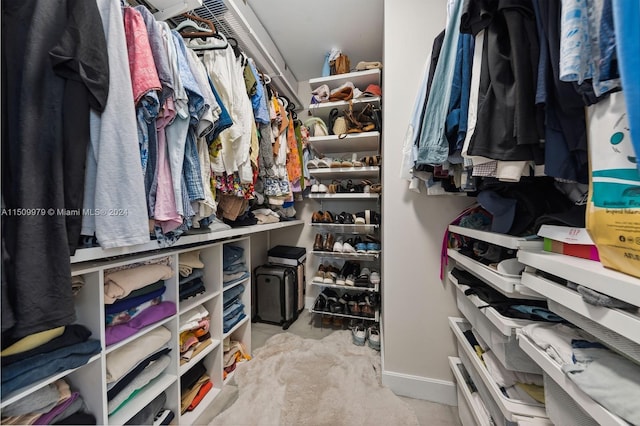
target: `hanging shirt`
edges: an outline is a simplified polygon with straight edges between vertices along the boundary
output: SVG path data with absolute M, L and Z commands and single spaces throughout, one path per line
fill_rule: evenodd
M 168 60 L 168 53 L 163 38 L 163 31 L 160 24 L 146 7 L 141 5 L 134 8 L 139 12 L 145 24 L 147 30 L 148 38 L 158 76 L 162 86 L 162 90 L 159 101 L 160 105 L 164 105 L 165 100 L 173 94 L 173 77 Z
M 253 59 L 249 58 L 248 61 L 248 65 L 256 80 L 257 81 L 255 94 L 251 96 L 251 100 L 255 118 L 255 122 L 256 121 L 261 124 L 270 124 L 269 112 L 267 107 L 264 88 L 260 79 Z
M 287 137 L 287 172 L 290 182 L 294 183 L 299 182 L 302 175 L 302 169 L 296 136 L 292 117 L 290 116 L 286 133 Z
M 213 131 L 214 125 L 220 115 L 221 110 L 210 86 L 207 73 L 204 65 L 193 50 L 186 48 L 186 57 L 188 60 L 191 71 L 202 95 L 206 106 L 203 114 L 200 118 L 196 131 L 197 137 L 203 137 Z
M 233 125 L 233 122 L 229 114 L 228 110 L 222 101 L 210 77 L 207 75 L 209 85 L 220 108 L 220 113 L 218 121 L 214 124 L 214 130 L 206 136 L 208 144 L 211 145 L 213 141 L 217 138 L 221 132 L 227 129 Z
M 450 98 L 456 55 L 456 47 L 458 42 L 460 18 L 463 0 L 455 0 L 449 22 L 445 32 L 442 49 L 435 72 L 433 84 L 427 103 L 424 119 L 422 123 L 422 130 L 419 141 L 417 164 L 440 164 L 447 160 L 449 152 L 448 145 L 445 135 L 445 124 Z
M 82 208 L 83 179 L 87 145 L 89 141 L 89 107 L 100 112 L 106 107 L 109 90 L 109 75 L 106 39 L 101 29 L 101 17 L 95 1 L 67 0 L 27 1 L 6 1 L 2 3 L 2 38 L 3 86 L 2 189 L 3 206 L 10 214 L 3 215 L 2 345 L 7 346 L 24 336 L 70 324 L 76 319 L 71 287 L 70 254 L 66 215 L 61 212 L 70 200 L 79 203 L 75 208 Z M 31 214 L 18 216 L 10 213 L 11 209 L 33 209 Z M 80 182 L 66 182 L 74 175 Z M 77 194 L 65 193 L 72 188 Z
M 143 176 L 140 172 L 140 161 L 132 86 L 128 60 L 125 35 L 120 4 L 110 0 L 97 0 L 107 42 L 107 50 L 109 58 L 109 92 L 106 107 L 102 114 L 91 112 L 91 144 L 88 151 L 85 187 L 84 209 L 106 213 L 83 216 L 82 231 L 84 235 L 95 235 L 102 248 L 111 248 L 145 243 L 149 241 L 148 218 Z M 114 209 L 126 209 L 127 215 L 106 214 Z

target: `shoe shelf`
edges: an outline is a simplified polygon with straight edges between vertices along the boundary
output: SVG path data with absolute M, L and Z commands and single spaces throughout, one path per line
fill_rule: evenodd
M 463 319 L 450 317 L 449 324 L 457 340 L 458 354 L 461 360 L 477 387 L 480 394 L 496 424 L 504 424 L 508 422 L 517 423 L 521 416 L 534 420 L 547 421 L 548 417 L 544 405 L 538 403 L 532 404 L 507 398 L 490 374 L 488 370 L 464 336 L 463 332 L 471 329 L 471 325 Z
M 381 97 L 374 96 L 376 97 L 367 97 L 355 99 L 351 101 L 345 101 L 327 102 L 309 105 L 309 112 L 314 116 L 322 119 L 325 123 L 329 123 L 329 115 L 331 110 L 335 108 L 341 113 L 349 108 L 349 103 L 352 102 L 354 112 L 361 111 L 367 104 L 371 104 L 375 107 L 379 108 L 381 104 Z
M 312 226 L 331 232 L 335 233 L 344 234 L 370 234 L 376 232 L 379 228 L 379 224 L 346 224 L 324 223 L 311 223 Z
M 359 178 L 363 179 L 370 178 L 379 178 L 380 167 L 376 166 L 367 166 L 365 167 L 335 167 L 311 169 L 309 171 L 310 175 L 319 179 L 347 179 L 351 178 L 354 179 Z
M 508 297 L 514 298 L 531 299 L 544 299 L 544 297 L 525 286 L 523 286 L 520 279 L 499 274 L 496 270 L 460 253 L 455 249 L 449 248 L 447 251 L 449 257 L 455 261 L 457 265 L 471 273 Z
M 463 426 L 480 425 L 487 425 L 494 424 L 487 414 L 486 407 L 481 407 L 482 401 L 474 398 L 471 393 L 476 392 L 474 383 L 469 376 L 460 358 L 449 356 L 449 364 L 455 379 L 457 385 L 458 403 L 458 408 L 459 416 L 462 422 Z
M 330 288 L 343 290 L 348 291 L 358 291 L 363 292 L 361 291 L 378 292 L 379 290 L 379 285 L 375 285 L 372 287 L 363 287 L 344 285 L 333 284 L 314 282 L 316 281 L 311 281 L 311 284 L 317 286 L 325 288 Z
M 315 199 L 321 199 L 344 200 L 357 200 L 378 199 L 381 195 L 378 193 L 311 193 L 308 198 Z
M 334 135 L 310 137 L 309 141 L 317 152 L 324 154 L 331 153 L 341 153 L 368 152 L 378 152 L 380 141 L 380 134 L 377 130 L 370 132 L 354 133 L 342 135 Z
M 543 242 L 541 238 L 535 235 L 530 237 L 517 237 L 509 235 L 467 228 L 455 225 L 449 225 L 449 232 L 455 233 L 510 249 L 542 250 L 543 246 Z
M 593 305 L 586 303 L 578 292 L 563 285 L 543 277 L 537 275 L 532 271 L 524 271 L 522 278 L 522 283 L 537 292 L 545 295 L 548 299 L 551 307 L 551 302 L 556 303 L 584 317 L 594 319 L 601 326 L 613 331 L 637 344 L 640 344 L 640 316 L 636 313 L 623 310 Z
M 369 84 L 373 84 L 380 85 L 381 77 L 381 69 L 372 69 L 370 70 L 366 70 L 328 76 L 315 78 L 308 80 L 312 91 L 324 84 L 328 85 L 331 90 L 339 87 L 345 83 L 350 82 L 356 87 L 364 91 Z
M 561 366 L 553 360 L 541 349 L 526 336 L 521 334 L 519 336 L 519 345 L 542 369 L 547 376 L 551 379 L 571 397 L 583 411 L 593 418 L 597 423 L 604 426 L 615 425 L 629 425 L 624 420 L 612 413 L 596 402 L 579 388 L 562 370 Z
M 365 261 L 369 260 L 372 261 L 378 259 L 380 253 L 346 253 L 326 251 L 319 251 L 315 250 L 310 252 L 319 257 L 336 258 L 348 260 L 358 260 Z
M 600 262 L 555 253 L 540 251 L 518 251 L 518 260 L 524 264 L 589 288 L 632 304 L 640 307 L 640 279 L 620 272 L 605 268 Z
M 375 316 L 371 317 L 359 315 L 355 315 L 339 313 L 335 313 L 327 311 L 320 311 L 310 308 L 310 312 L 315 314 L 319 314 L 340 317 L 356 319 L 367 320 L 378 322 L 380 315 L 379 310 L 375 310 Z

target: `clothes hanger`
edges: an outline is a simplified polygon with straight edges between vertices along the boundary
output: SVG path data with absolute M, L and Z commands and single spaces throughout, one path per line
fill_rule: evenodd
M 227 40 L 231 46 L 233 50 L 236 57 L 237 59 L 242 53 L 242 52 L 239 47 L 238 43 L 236 39 L 232 37 L 228 37 Z
M 191 48 L 193 50 L 220 50 L 225 49 L 229 46 L 228 39 L 221 33 L 216 33 L 203 41 L 199 40 L 195 40 L 187 43 L 187 47 Z
M 176 28 L 176 31 L 180 32 L 181 36 L 187 38 L 194 38 L 209 37 L 217 35 L 218 33 L 212 21 L 198 16 L 185 13 L 185 14 L 180 15 L 187 18 L 186 20 L 181 22 Z M 205 23 L 208 27 L 199 26 L 197 22 Z M 194 29 L 197 31 L 182 31 L 186 29 Z

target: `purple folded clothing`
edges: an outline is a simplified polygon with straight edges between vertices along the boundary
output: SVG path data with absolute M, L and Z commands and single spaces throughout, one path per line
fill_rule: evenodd
M 54 418 L 65 410 L 79 397 L 79 392 L 73 392 L 70 397 L 61 403 L 57 405 L 52 409 L 48 412 L 42 415 L 35 421 L 34 425 L 46 425 L 51 424 L 51 422 Z
M 166 301 L 149 307 L 141 312 L 129 322 L 109 327 L 105 329 L 105 338 L 106 346 L 112 345 L 133 335 L 143 328 L 170 316 L 176 314 L 176 306 L 174 302 Z

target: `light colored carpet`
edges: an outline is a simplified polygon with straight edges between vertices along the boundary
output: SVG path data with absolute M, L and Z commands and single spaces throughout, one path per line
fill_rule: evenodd
M 305 339 L 290 333 L 277 334 L 270 338 L 263 347 L 256 350 L 252 361 L 239 366 L 234 378 L 238 387 L 238 398 L 233 404 L 214 419 L 211 425 L 350 425 L 418 425 L 418 419 L 410 406 L 380 384 L 380 354 L 367 346 L 359 347 L 351 343 L 351 331 L 336 331 L 321 340 Z

